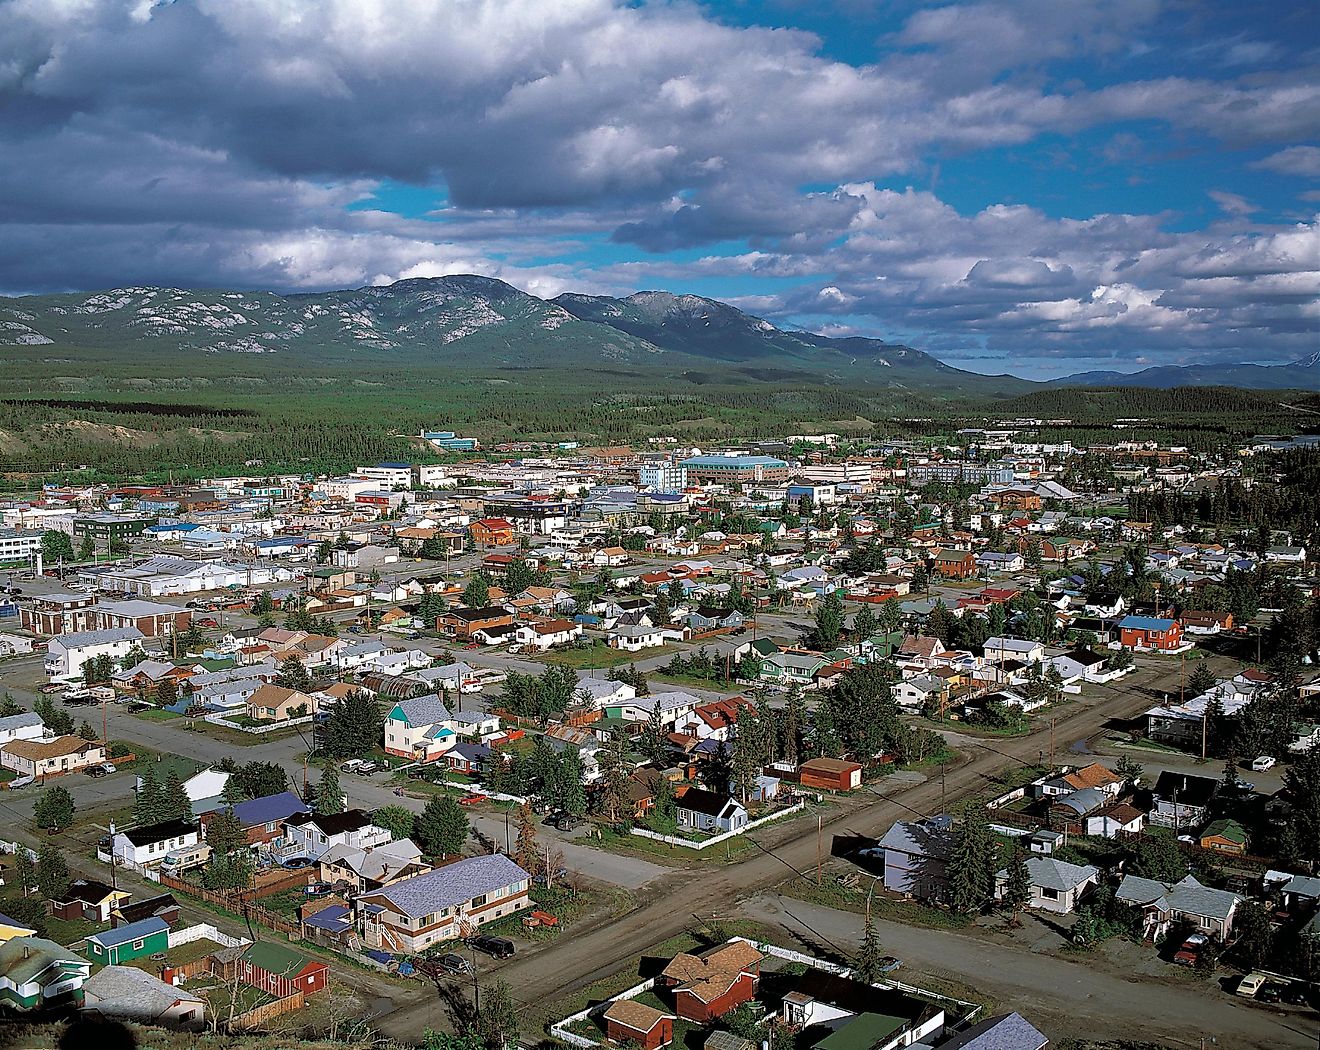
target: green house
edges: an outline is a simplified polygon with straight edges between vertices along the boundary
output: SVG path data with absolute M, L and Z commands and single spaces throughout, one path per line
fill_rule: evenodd
M 117 964 L 169 950 L 169 927 L 161 918 L 153 916 L 118 928 L 91 935 L 86 938 L 86 953 L 92 962 L 107 965 Z
M 90 973 L 91 964 L 66 948 L 45 938 L 17 936 L 0 945 L 0 1004 L 23 1010 L 39 1008 L 70 996 L 76 1002 L 81 1002 L 83 985 Z

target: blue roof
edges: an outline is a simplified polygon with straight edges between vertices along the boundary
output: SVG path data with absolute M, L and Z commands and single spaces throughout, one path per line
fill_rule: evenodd
M 1119 628 L 1130 628 L 1138 630 L 1157 631 L 1168 631 L 1174 624 L 1175 620 L 1141 616 L 1129 615 L 1119 622 Z
M 284 819 L 295 814 L 311 812 L 299 797 L 288 790 L 280 793 L 242 802 L 233 807 L 234 813 L 244 827 L 250 827 Z
M 5 925 L 21 929 L 33 929 L 29 925 L 3 913 L 0 913 L 0 925 Z
M 160 524 L 148 526 L 146 532 L 159 533 L 173 531 L 189 532 L 200 528 L 200 525 L 193 523 L 181 523 Z
M 168 924 L 159 917 L 154 916 L 106 931 L 90 935 L 86 939 L 107 948 L 142 939 L 157 933 L 168 931 Z
M 303 920 L 306 925 L 326 930 L 333 933 L 339 933 L 351 928 L 352 924 L 348 908 L 342 905 L 330 905 L 325 908 L 307 917 Z
M 406 469 L 411 469 L 411 464 L 406 462 L 400 462 L 389 461 L 379 463 L 375 466 L 379 468 Z

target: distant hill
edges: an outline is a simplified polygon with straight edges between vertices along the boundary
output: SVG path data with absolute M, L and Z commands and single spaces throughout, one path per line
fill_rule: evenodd
M 1012 396 L 1036 385 L 1010 376 L 989 377 L 954 368 L 919 350 L 863 338 L 836 339 L 784 330 L 714 299 L 647 291 L 622 299 L 566 294 L 548 302 L 487 276 L 461 275 L 401 281 L 387 286 L 304 294 L 132 287 L 90 294 L 62 294 L 0 299 L 0 347 L 113 350 L 127 358 L 143 353 L 196 352 L 223 354 L 277 355 L 371 365 L 383 356 L 417 355 L 431 364 L 452 364 L 476 373 L 488 369 L 612 369 L 624 374 L 678 378 L 694 383 L 725 381 L 831 385 L 859 391 L 893 389 L 933 395 Z
M 1297 361 L 1278 365 L 1232 364 L 1163 366 L 1152 367 L 1135 373 L 1095 371 L 1076 374 L 1051 381 L 1050 386 L 1129 387 L 1167 388 L 1190 386 L 1229 386 L 1250 389 L 1293 389 L 1320 390 L 1320 352 Z

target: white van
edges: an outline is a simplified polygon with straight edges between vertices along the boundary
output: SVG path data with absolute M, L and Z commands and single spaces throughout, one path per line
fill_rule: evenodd
M 1253 772 L 1266 772 L 1273 768 L 1276 763 L 1275 757 L 1267 756 L 1260 756 L 1253 760 L 1250 767 Z

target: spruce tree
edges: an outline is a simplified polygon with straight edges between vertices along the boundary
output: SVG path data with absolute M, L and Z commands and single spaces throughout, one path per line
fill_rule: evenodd
M 432 798 L 415 821 L 414 832 L 419 846 L 430 855 L 446 857 L 460 853 L 470 831 L 467 814 L 452 796 L 445 795 Z
M 523 869 L 530 872 L 535 870 L 539 856 L 539 846 L 537 841 L 534 814 L 529 804 L 525 803 L 518 810 L 518 831 L 515 858 Z
M 191 801 L 177 772 L 172 769 L 168 773 L 162 791 L 161 813 L 160 820 L 189 820 L 193 817 Z
M 75 811 L 75 803 L 68 789 L 59 784 L 48 789 L 39 797 L 34 809 L 33 817 L 38 827 L 51 832 L 59 831 L 69 827 L 73 822 Z
M 42 896 L 48 899 L 60 899 L 67 892 L 70 882 L 70 873 L 61 850 L 50 841 L 42 844 L 39 850 L 35 873 L 37 886 Z
M 149 765 L 141 777 L 141 783 L 138 789 L 134 807 L 134 821 L 137 826 L 149 826 L 163 821 L 164 801 L 162 788 L 154 766 Z
M 868 901 L 868 909 L 865 917 L 864 934 L 854 965 L 854 977 L 865 984 L 874 984 L 883 974 L 882 967 L 883 949 L 870 914 Z
M 1030 904 L 1032 888 L 1026 855 L 1019 845 L 1014 845 L 1007 869 L 1005 890 L 1003 900 L 1010 913 L 1010 926 L 1017 927 L 1021 922 L 1021 913 Z
M 337 769 L 333 761 L 327 761 L 324 765 L 319 782 L 314 792 L 313 809 L 317 815 L 326 816 L 342 813 L 345 809 L 345 803 Z
M 979 805 L 971 803 L 964 810 L 962 818 L 954 832 L 953 846 L 946 869 L 951 901 L 954 910 L 966 914 L 979 912 L 993 895 L 996 870 L 996 848 L 985 814 Z

